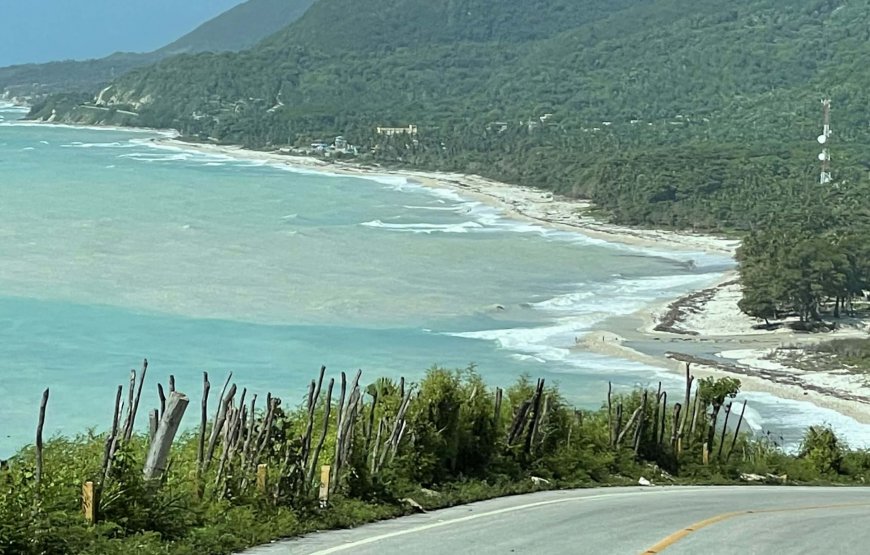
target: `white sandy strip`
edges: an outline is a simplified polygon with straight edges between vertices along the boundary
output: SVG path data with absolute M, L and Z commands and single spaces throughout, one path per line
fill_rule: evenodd
M 834 371 L 806 371 L 786 365 L 768 357 L 775 357 L 776 353 L 772 350 L 738 349 L 717 353 L 717 356 L 734 361 L 742 365 L 763 370 L 772 370 L 787 373 L 798 377 L 809 385 L 826 388 L 848 394 L 870 396 L 870 385 L 868 385 L 866 376 L 849 372 L 844 370 Z

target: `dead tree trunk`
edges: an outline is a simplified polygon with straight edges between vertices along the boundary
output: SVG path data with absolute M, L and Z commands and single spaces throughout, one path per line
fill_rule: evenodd
M 177 392 L 172 392 L 169 398 L 166 412 L 160 422 L 154 440 L 149 448 L 143 472 L 145 480 L 148 481 L 160 478 L 165 469 L 171 447 L 189 401 L 186 396 Z

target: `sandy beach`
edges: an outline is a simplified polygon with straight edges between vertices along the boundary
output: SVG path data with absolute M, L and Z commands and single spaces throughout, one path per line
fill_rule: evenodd
M 785 348 L 792 354 L 801 352 L 806 346 L 836 338 L 869 336 L 870 322 L 854 321 L 831 333 L 799 334 L 784 326 L 773 330 L 761 329 L 755 319 L 743 314 L 737 306 L 741 293 L 736 270 L 723 274 L 719 282 L 710 287 L 641 311 L 631 316 L 610 318 L 585 336 L 575 347 L 685 373 L 685 362 L 691 362 L 692 373 L 697 377 L 731 375 L 740 378 L 745 391 L 766 392 L 782 398 L 802 400 L 848 415 L 861 422 L 870 423 L 870 387 L 861 375 L 821 370 L 809 371 L 788 366 L 778 354 Z M 190 143 L 167 137 L 155 140 L 156 145 L 249 160 L 258 160 L 338 174 L 402 176 L 422 185 L 452 190 L 467 198 L 477 200 L 498 208 L 511 217 L 555 228 L 577 231 L 593 238 L 651 248 L 714 253 L 733 257 L 739 244 L 736 240 L 691 233 L 630 228 L 596 221 L 590 214 L 591 204 L 585 201 L 565 198 L 534 188 L 507 184 L 472 175 L 391 170 L 281 153 L 249 150 L 234 146 Z

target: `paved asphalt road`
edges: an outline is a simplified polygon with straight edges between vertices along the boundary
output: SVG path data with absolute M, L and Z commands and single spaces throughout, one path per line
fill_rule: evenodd
M 562 554 L 637 554 L 665 552 L 669 555 L 724 553 L 731 555 L 766 554 L 870 554 L 870 488 L 728 487 L 611 488 L 547 492 L 498 499 L 372 524 L 355 529 L 319 533 L 249 550 L 246 555 L 325 555 L 334 553 L 360 555 Z

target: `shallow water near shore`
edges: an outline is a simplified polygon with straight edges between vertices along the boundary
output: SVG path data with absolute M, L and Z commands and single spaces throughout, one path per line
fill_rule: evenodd
M 322 363 L 332 372 L 362 370 L 364 382 L 383 375 L 416 380 L 433 364 L 454 368 L 474 363 L 489 384 L 507 386 L 523 373 L 558 382 L 569 400 L 590 409 L 601 405 L 610 379 L 622 390 L 663 380 L 679 388 L 680 378 L 638 363 L 569 350 L 581 336 L 609 315 L 634 313 L 648 305 L 709 284 L 733 265 L 729 258 L 701 253 L 659 251 L 609 243 L 504 218 L 497 209 L 397 177 L 369 178 L 330 175 L 152 145 L 156 133 L 0 124 L 0 400 L 0 457 L 7 456 L 32 439 L 40 391 L 51 387 L 47 426 L 50 433 L 73 434 L 109 425 L 114 391 L 147 356 L 151 364 L 143 400 L 146 410 L 156 403 L 155 383 L 171 374 L 197 404 L 202 370 L 218 385 L 230 369 L 237 383 L 263 395 L 267 390 L 295 404 Z M 783 432 L 793 442 L 807 409 L 759 400 L 753 423 Z M 6 123 L 21 113 L 0 108 Z

